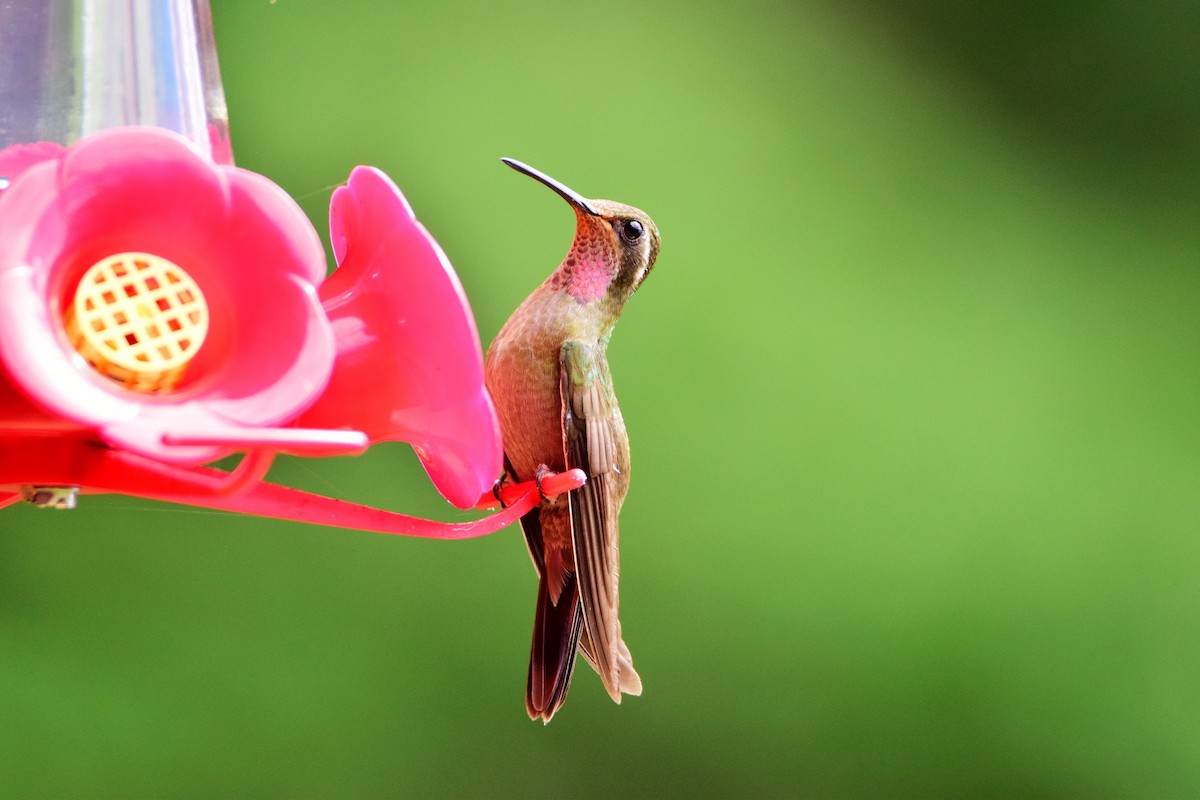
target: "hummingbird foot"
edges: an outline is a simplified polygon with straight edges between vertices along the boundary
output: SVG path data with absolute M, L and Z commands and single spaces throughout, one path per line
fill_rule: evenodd
M 502 507 L 507 508 L 518 502 L 532 490 L 538 490 L 541 498 L 548 501 L 553 505 L 556 497 L 579 488 L 585 484 L 587 479 L 581 469 L 570 469 L 559 474 L 549 470 L 539 473 L 540 480 L 519 482 L 508 472 L 493 484 L 492 488 L 482 494 L 475 508 L 484 511 Z M 0 491 L 0 507 L 5 503 Z
M 508 505 L 505 501 L 502 496 L 503 491 L 511 481 L 510 477 L 507 472 L 494 482 L 492 489 L 492 494 L 496 501 L 502 509 L 507 509 Z
M 557 493 L 553 495 L 547 495 L 543 488 L 543 479 L 556 475 L 546 464 L 540 464 L 535 472 L 534 481 L 542 502 L 549 502 Z

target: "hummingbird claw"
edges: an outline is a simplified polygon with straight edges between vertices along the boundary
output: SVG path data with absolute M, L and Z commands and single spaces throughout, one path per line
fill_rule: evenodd
M 507 509 L 508 507 L 507 503 L 503 499 L 501 491 L 505 483 L 506 476 L 502 476 L 501 478 L 496 480 L 492 488 L 492 494 L 498 504 L 500 505 L 501 509 Z
M 545 464 L 540 464 L 535 472 L 534 481 L 538 492 L 542 502 L 546 502 L 551 500 L 551 496 L 546 494 L 543 488 L 543 479 L 552 476 L 556 474 Z

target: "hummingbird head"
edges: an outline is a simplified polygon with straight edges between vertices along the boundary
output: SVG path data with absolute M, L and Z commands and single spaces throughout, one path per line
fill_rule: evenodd
M 570 250 L 559 267 L 549 280 L 553 288 L 565 291 L 581 303 L 592 303 L 607 299 L 611 303 L 615 303 L 617 312 L 646 278 L 653 266 L 660 248 L 660 235 L 654 222 L 645 212 L 628 205 L 612 201 L 587 199 L 545 174 L 516 160 L 503 158 L 504 163 L 546 185 L 565 199 L 575 210 L 577 221 L 575 237 Z

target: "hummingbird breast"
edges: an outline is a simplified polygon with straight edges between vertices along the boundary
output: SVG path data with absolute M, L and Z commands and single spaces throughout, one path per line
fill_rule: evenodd
M 497 410 L 506 455 L 518 481 L 532 480 L 539 465 L 543 464 L 558 473 L 566 469 L 561 429 L 561 408 L 557 359 L 544 353 L 552 348 L 532 347 L 525 348 L 492 348 L 488 358 L 487 385 Z
M 574 303 L 563 293 L 538 290 L 514 313 L 489 348 L 486 361 L 486 384 L 497 411 L 506 457 L 517 482 L 532 480 L 541 464 L 558 473 L 566 469 L 566 454 L 563 440 L 560 365 L 561 345 L 570 335 L 553 310 L 562 298 Z M 556 498 L 543 504 L 539 513 L 542 562 L 535 564 L 544 577 L 551 602 L 556 603 L 573 565 L 570 519 L 565 498 Z
M 574 302 L 567 294 L 539 289 L 524 302 L 503 327 L 489 349 L 486 361 L 486 384 L 496 406 L 506 454 L 517 479 L 523 481 L 532 479 L 539 465 L 543 464 L 555 471 L 566 469 L 562 433 L 560 383 L 560 354 L 562 343 L 571 337 L 572 332 L 564 322 L 565 313 Z

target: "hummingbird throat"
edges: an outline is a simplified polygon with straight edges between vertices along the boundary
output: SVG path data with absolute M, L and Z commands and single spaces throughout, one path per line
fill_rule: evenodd
M 553 277 L 555 288 L 562 289 L 579 302 L 592 302 L 602 299 L 607 293 L 610 285 L 617 275 L 618 270 L 617 257 L 610 242 L 606 242 L 599 235 L 577 236 L 570 251 Z

